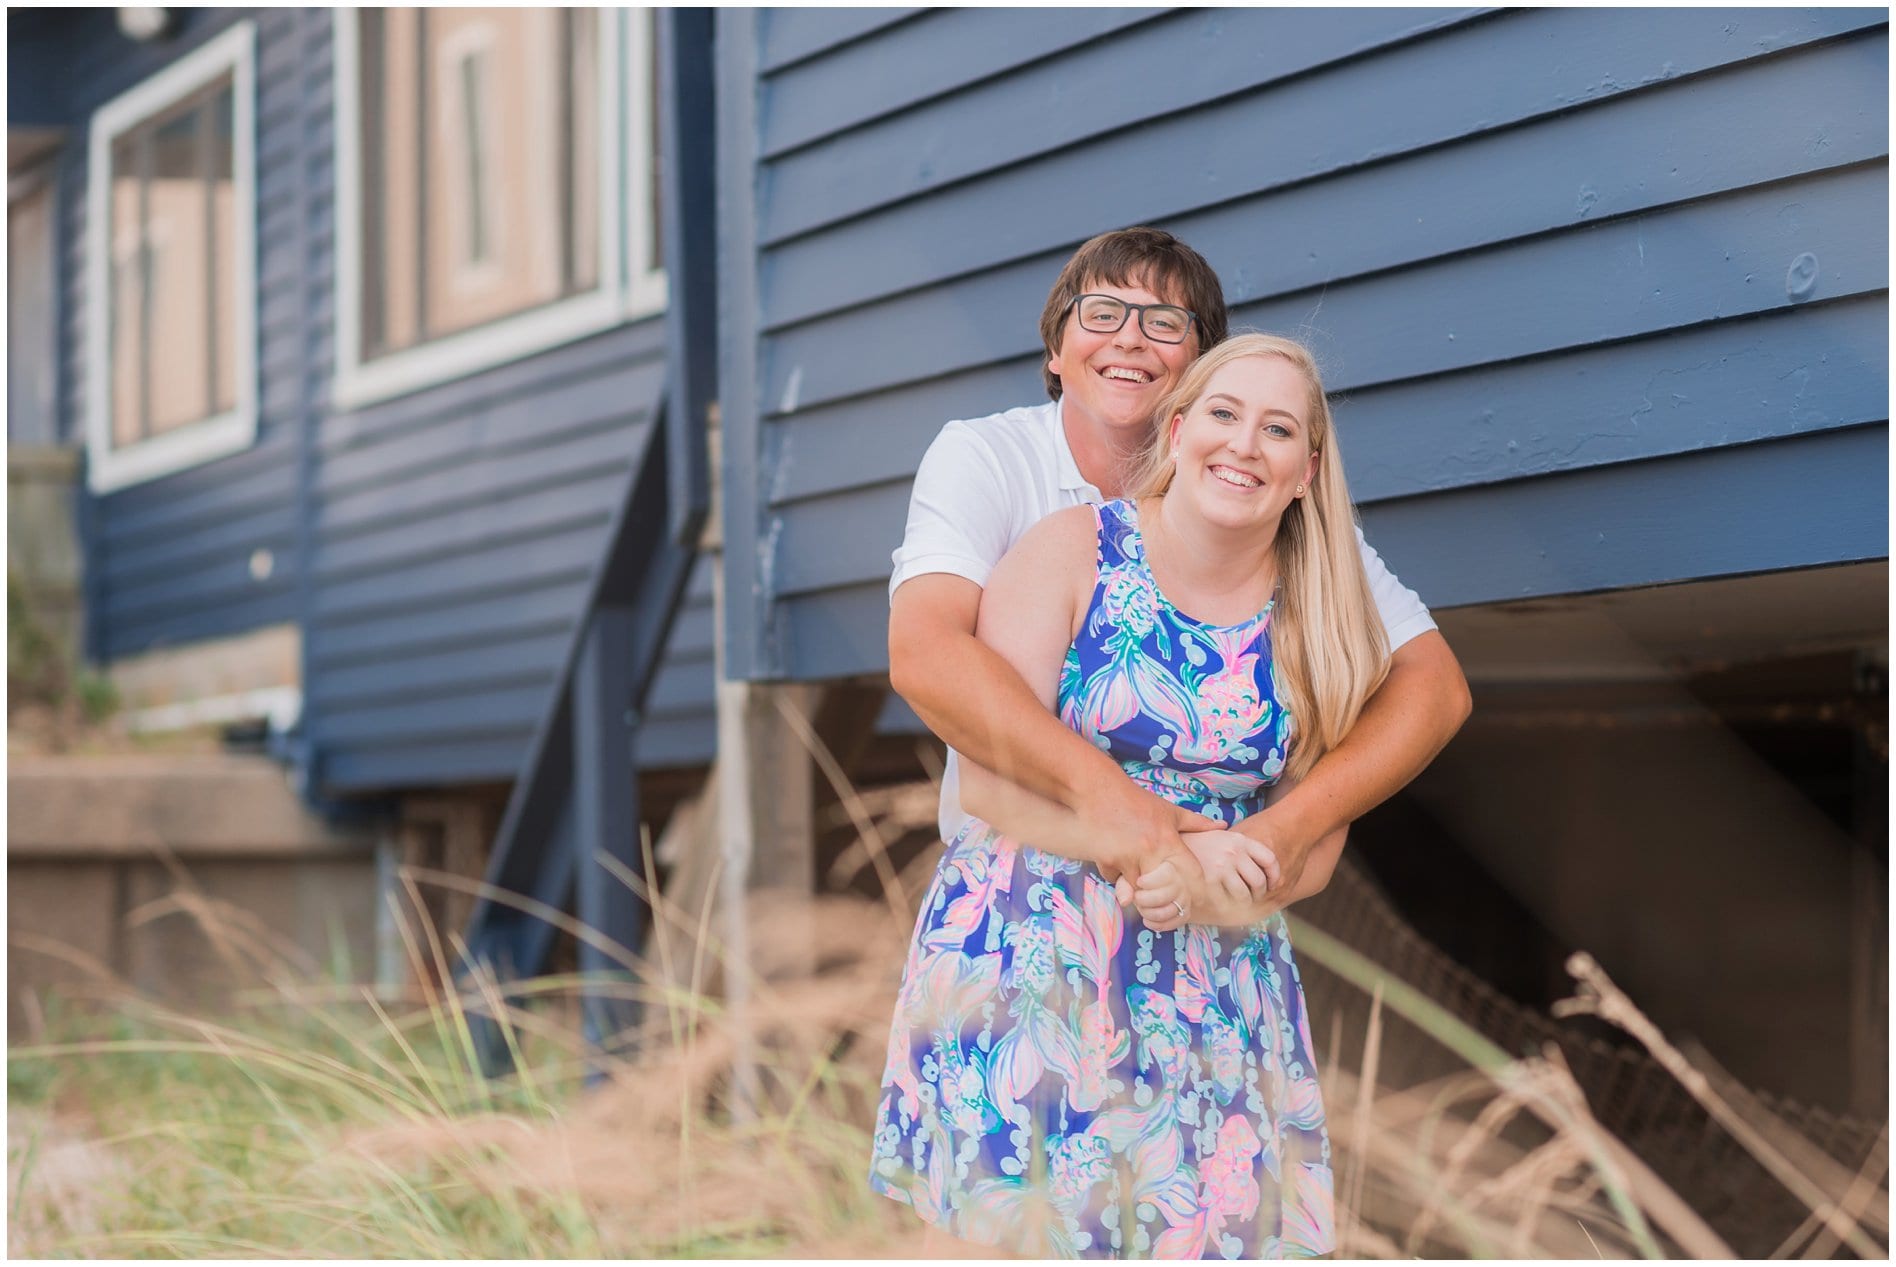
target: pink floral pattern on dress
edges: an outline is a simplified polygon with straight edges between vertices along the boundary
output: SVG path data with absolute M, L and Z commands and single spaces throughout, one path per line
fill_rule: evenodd
M 1196 926 L 1158 935 L 1118 904 L 1097 869 L 1005 837 L 977 820 L 950 843 L 922 906 L 892 1024 L 870 1168 L 871 1186 L 962 1237 L 1037 1257 L 1277 1258 L 1319 1255 L 1334 1249 L 1329 1146 L 1301 986 L 1281 916 L 1244 930 Z M 1257 811 L 1281 771 L 1292 728 L 1271 678 L 1270 608 L 1234 627 L 1204 626 L 1172 608 L 1151 578 L 1132 506 L 1118 501 L 1099 507 L 1099 570 L 1089 612 L 1063 666 L 1058 711 L 1067 724 L 1115 757 L 1130 776 L 1161 795 L 1229 824 Z

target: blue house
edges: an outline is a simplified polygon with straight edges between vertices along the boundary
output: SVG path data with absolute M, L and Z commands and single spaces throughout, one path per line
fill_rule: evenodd
M 1366 536 L 1431 605 L 1471 677 L 1476 717 L 1407 794 L 1356 826 L 1354 845 L 1427 935 L 1528 999 L 1566 994 L 1565 949 L 1591 948 L 1667 1029 L 1696 1036 L 1742 1077 L 1819 1102 L 1880 1112 L 1886 1081 L 1886 835 L 1887 493 L 1887 12 L 1882 10 L 1130 10 L 723 13 L 718 24 L 725 579 L 727 664 L 750 679 L 819 680 L 883 669 L 888 548 L 901 534 L 911 472 L 942 422 L 1042 400 L 1035 315 L 1064 258 L 1093 232 L 1129 223 L 1160 223 L 1201 249 L 1223 277 L 1236 326 L 1300 333 L 1323 359 Z M 1523 917 L 1467 919 L 1469 905 Z
M 1360 847 L 1381 874 L 1410 882 L 1425 930 L 1502 970 L 1511 957 L 1441 910 L 1482 884 L 1562 944 L 1592 947 L 1668 1023 L 1696 1032 L 1741 1074 L 1772 1068 L 1788 1092 L 1864 1108 L 1886 1069 L 1884 930 L 1886 744 L 1876 727 L 1887 649 L 1887 12 L 1882 10 L 1128 10 L 319 11 L 267 10 L 20 11 L 10 14 L 10 211 L 42 210 L 53 285 L 13 331 L 50 331 L 50 402 L 8 424 L 84 450 L 87 654 L 131 683 L 203 681 L 197 698 L 132 700 L 189 719 L 274 716 L 282 755 L 324 807 L 470 805 L 491 881 L 572 901 L 612 929 L 637 927 L 582 857 L 688 796 L 719 748 L 715 671 L 759 694 L 848 682 L 883 735 L 918 731 L 885 684 L 887 576 L 917 461 L 942 423 L 1040 399 L 1038 306 L 1071 249 L 1107 227 L 1159 223 L 1201 249 L 1224 279 L 1236 326 L 1300 333 L 1324 360 L 1367 537 L 1437 612 L 1477 691 L 1477 721 Z M 521 965 L 545 952 L 546 927 L 481 904 L 471 915 Z M 1760 1056 L 1751 1005 L 1788 1019 Z M 699 547 L 710 486 L 720 563 Z

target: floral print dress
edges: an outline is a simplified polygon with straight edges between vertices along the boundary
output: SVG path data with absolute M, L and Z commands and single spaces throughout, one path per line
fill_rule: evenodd
M 893 1019 L 871 1159 L 870 1185 L 959 1237 L 1037 1257 L 1247 1258 L 1312 1256 L 1334 1250 L 1330 1153 L 1303 995 L 1282 915 L 1241 930 L 1194 925 L 1158 934 L 1121 906 L 1097 869 L 1007 838 L 975 819 L 951 841 L 922 905 Z M 1064 662 L 1058 698 L 1062 720 L 1116 757 L 1129 775 L 1160 795 L 1231 825 L 1257 810 L 1282 770 L 1291 726 L 1276 697 L 1271 670 L 1270 607 L 1238 626 L 1208 626 L 1172 608 L 1152 580 L 1133 504 L 1114 500 L 1099 507 L 1098 576 L 1083 625 Z

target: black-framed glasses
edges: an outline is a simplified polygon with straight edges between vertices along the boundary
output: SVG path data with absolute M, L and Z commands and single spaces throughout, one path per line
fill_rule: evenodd
M 1139 313 L 1140 329 L 1148 339 L 1158 343 L 1177 344 L 1184 342 L 1197 318 L 1195 314 L 1179 306 L 1167 304 L 1133 304 L 1106 294 L 1084 293 L 1075 297 L 1069 307 L 1077 306 L 1079 324 L 1085 331 L 1102 334 L 1118 332 L 1132 312 Z

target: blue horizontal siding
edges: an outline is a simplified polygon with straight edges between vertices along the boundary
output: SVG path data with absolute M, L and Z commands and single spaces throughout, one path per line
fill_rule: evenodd
M 1304 331 L 1342 385 L 1381 383 L 1581 345 L 1686 328 L 1700 323 L 1784 311 L 1804 302 L 1880 293 L 1888 287 L 1887 164 L 1882 162 L 1736 194 L 1424 266 L 1234 309 L 1234 320 L 1267 329 Z M 1814 256 L 1821 272 L 1808 298 L 1787 292 L 1787 268 L 1806 252 Z M 1545 279 L 1559 279 L 1552 293 Z
M 538 725 L 628 480 L 662 388 L 662 325 L 655 321 L 622 328 L 398 400 L 321 419 L 311 480 L 317 510 L 307 657 L 310 724 L 325 787 L 334 795 L 422 783 L 511 779 Z M 685 764 L 705 758 L 691 737 L 712 723 L 708 572 L 701 566 L 661 664 L 664 696 L 637 754 L 642 765 Z
M 107 660 L 143 652 L 179 647 L 213 637 L 228 636 L 296 622 L 300 612 L 300 602 L 291 586 L 274 584 L 253 588 L 236 586 L 217 596 L 208 611 L 204 602 L 182 599 L 174 605 L 145 609 L 108 630 L 102 651 Z M 110 599 L 98 600 L 88 594 L 89 610 L 110 609 Z
M 1035 151 L 1035 161 L 994 166 L 871 215 L 839 216 L 831 228 L 769 250 L 759 262 L 767 329 L 1019 260 L 1050 260 L 1049 280 L 1071 248 L 1104 227 L 1179 219 L 1213 206 L 1511 127 L 1552 119 L 1780 48 L 1793 48 L 1887 23 L 1882 11 L 1550 10 L 1512 12 L 1215 103 L 1064 147 Z M 993 138 L 970 129 L 969 145 L 990 139 L 1012 145 L 1021 132 L 1058 125 L 1040 117 L 1085 112 L 1040 108 L 1000 125 Z M 1886 91 L 1887 69 L 1872 47 L 1860 56 L 1853 76 L 1863 93 Z M 1121 73 L 1151 78 L 1160 67 L 1144 60 L 1137 29 L 1122 37 Z M 1239 258 L 1214 260 L 1221 270 L 1254 267 L 1264 257 L 1299 253 L 1258 249 L 1259 222 L 1251 221 L 1252 239 Z M 1783 131 L 1803 115 L 1763 110 L 1755 99 L 1748 108 L 1759 133 Z M 1581 167 L 1560 183 L 1578 203 L 1592 173 Z M 1671 179 L 1657 166 L 1644 173 L 1649 180 Z M 1427 218 L 1433 195 L 1413 210 Z M 769 165 L 771 194 L 781 173 Z
M 1888 428 L 1886 423 L 1632 463 L 1380 503 L 1363 509 L 1365 535 L 1434 608 L 1460 606 L 1881 559 L 1888 554 Z M 819 680 L 886 670 L 887 582 L 877 581 L 800 594 L 780 601 L 781 638 L 800 675 Z M 1813 497 L 1821 501 L 1824 513 L 1812 513 Z
M 873 41 L 859 40 L 830 55 L 769 75 L 765 87 L 769 105 L 762 119 L 761 154 L 769 159 L 981 80 L 1062 53 L 1106 34 L 1149 20 L 1163 9 L 1069 9 L 1020 10 L 1005 42 L 994 41 L 989 19 L 977 10 L 934 9 L 882 32 Z M 839 80 L 850 84 L 850 96 L 839 110 L 834 87 Z
M 364 746 L 345 747 L 318 753 L 316 768 L 322 785 L 344 796 L 350 790 L 367 791 L 379 789 L 509 781 L 515 776 L 531 732 L 525 729 L 510 735 L 438 740 L 427 745 L 383 748 Z
M 374 443 L 324 451 L 316 476 L 318 492 L 326 498 L 339 499 L 398 484 L 421 475 L 450 471 L 475 460 L 527 456 L 547 440 L 599 431 L 624 430 L 622 408 L 613 393 L 623 393 L 623 399 L 650 400 L 656 390 L 657 365 L 630 367 L 601 384 L 597 376 L 555 380 L 543 393 L 480 401 L 439 416 L 428 426 L 377 435 Z M 549 437 L 544 420 L 548 416 L 563 420 L 559 434 Z
M 1366 537 L 1399 554 L 1405 578 L 1441 607 L 1888 558 L 1888 426 L 1878 425 L 1730 447 L 1604 469 L 1578 471 L 1371 506 L 1363 514 Z
M 393 562 L 377 570 L 331 579 L 315 591 L 313 618 L 326 624 L 398 615 L 417 606 L 452 602 L 507 591 L 520 585 L 525 577 L 542 584 L 575 580 L 589 575 L 593 564 L 587 553 L 599 540 L 602 518 L 597 515 L 585 517 L 575 528 L 481 548 L 478 568 L 432 567 L 423 570 Z
M 108 496 L 110 514 L 101 532 L 107 551 L 147 546 L 161 539 L 187 539 L 221 524 L 230 513 L 246 513 L 265 506 L 295 503 L 296 477 L 293 437 L 281 429 L 260 438 L 249 450 L 163 478 L 128 487 Z
M 757 383 L 728 402 L 730 433 L 753 445 L 761 504 L 726 517 L 727 540 L 757 550 L 756 600 L 732 620 L 743 673 L 820 679 L 883 668 L 889 554 L 901 536 L 911 472 L 943 422 L 1042 399 L 1036 319 L 1048 286 L 1073 246 L 1097 231 L 1132 222 L 1163 222 L 1203 251 L 1224 280 L 1236 325 L 1297 333 L 1316 347 L 1334 391 L 1354 488 L 1378 525 L 1396 511 L 1465 525 L 1564 486 L 1616 496 L 1671 471 L 1709 500 L 1746 497 L 1758 452 L 1827 470 L 1887 418 L 1887 13 L 1879 10 L 1456 10 L 1185 11 L 1084 27 L 1066 44 L 1036 16 L 989 9 L 915 18 L 773 65 L 742 20 L 731 21 L 725 93 L 750 72 L 756 128 L 729 146 L 727 230 L 749 246 L 733 330 Z M 1586 554 L 1559 501 L 1548 503 L 1552 540 L 1574 557 L 1529 584 L 1628 585 L 1742 571 L 1745 549 L 1684 532 L 1663 577 L 1628 551 Z M 1868 557 L 1858 529 L 1886 500 L 1850 485 L 1849 538 L 1749 553 L 1758 570 Z M 1433 603 L 1491 601 L 1523 592 L 1502 565 L 1441 591 L 1397 532 L 1391 566 Z M 1093 93 L 1094 84 L 1131 82 L 1141 92 Z M 1729 528 L 1728 504 L 1705 515 Z
M 515 734 L 532 728 L 544 707 L 554 679 L 551 670 L 529 678 L 524 674 L 509 674 L 509 683 L 526 678 L 525 684 L 461 685 L 456 691 L 431 698 L 408 698 L 340 708 L 326 707 L 321 739 L 324 752 L 342 751 L 354 747 L 397 747 L 429 742 Z
M 1335 408 L 1353 494 L 1363 502 L 1851 426 L 1888 418 L 1888 330 L 1886 297 L 1880 293 L 1744 321 L 1723 322 L 1657 338 L 1587 348 L 1354 393 Z
M 760 238 L 767 246 L 973 176 L 1037 158 L 1051 159 L 1050 166 L 1071 166 L 1071 152 L 1083 142 L 1112 147 L 1125 129 L 1409 39 L 1469 14 L 1426 10 L 1216 10 L 1186 10 L 981 84 L 977 88 L 860 128 L 772 163 L 771 195 L 760 221 Z M 1012 45 L 1014 29 L 1025 24 L 1033 37 L 1033 18 L 972 11 L 958 39 L 963 65 L 982 39 L 993 49 Z M 1142 177 L 1142 163 L 1117 163 L 1119 181 Z M 1136 74 L 1135 64 L 1190 72 Z M 1097 172 L 1085 183 L 1068 187 L 1092 197 Z M 976 65 L 995 54 L 975 53 Z
M 402 657 L 399 686 L 390 686 L 388 664 L 382 659 L 327 669 L 322 676 L 322 701 L 325 709 L 371 707 L 459 693 L 467 684 L 512 685 L 545 680 L 545 664 L 557 663 L 566 646 L 566 633 L 549 623 L 550 632 L 446 650 L 436 647 Z
M 202 611 L 205 607 L 245 606 L 269 595 L 293 592 L 296 580 L 293 566 L 278 572 L 273 568 L 267 577 L 260 579 L 252 575 L 247 554 L 234 554 L 219 565 L 193 567 L 184 577 L 162 577 L 143 584 L 100 585 L 107 601 L 127 622 L 141 620 L 149 615 L 177 616 Z
M 1714 323 L 1673 335 L 1605 345 L 1398 383 L 1341 400 L 1335 407 L 1353 494 L 1360 502 L 1658 457 L 1694 450 L 1860 425 L 1887 419 L 1887 303 L 1880 294 L 1749 320 Z M 775 593 L 785 596 L 886 578 L 906 517 L 910 481 L 905 479 L 784 504 L 780 511 Z
M 1887 166 L 1882 159 L 1732 193 L 1437 258 L 1409 268 L 1357 275 L 1258 302 L 1233 302 L 1233 325 L 1309 334 L 1339 387 L 1351 387 L 1788 306 L 1784 270 L 1801 252 L 1815 252 L 1823 273 L 1812 298 L 1825 299 L 1882 289 L 1887 279 Z M 1038 351 L 1032 325 L 1052 274 L 1009 269 L 926 293 L 906 295 L 783 332 L 770 339 L 762 389 L 768 417 Z M 981 318 L 996 311 L 1026 314 L 1013 332 Z M 1562 302 L 1548 302 L 1551 278 L 1558 278 Z
M 464 508 L 480 519 L 484 510 L 505 511 L 495 503 L 502 498 L 512 501 L 531 491 L 566 488 L 573 492 L 574 511 L 596 509 L 585 487 L 594 481 L 612 483 L 632 465 L 644 429 L 610 425 L 610 420 L 592 429 L 547 437 L 539 447 L 500 453 L 480 453 L 477 457 L 445 463 L 405 481 L 390 481 L 327 501 L 324 520 L 332 542 L 351 541 L 420 521 L 437 520 L 449 512 Z M 454 537 L 464 542 L 468 535 L 464 530 Z M 512 530 L 516 523 L 505 523 L 501 530 Z
M 1748 322 L 1720 323 L 1649 340 L 1611 344 L 1347 393 L 1337 405 L 1352 491 L 1364 500 L 1533 473 L 1872 420 L 1887 410 L 1887 305 L 1880 293 L 1783 312 Z M 770 501 L 774 507 L 909 478 L 943 420 L 959 409 L 976 416 L 1033 399 L 1041 388 L 1036 359 L 915 384 L 799 414 L 794 425 L 776 428 Z
M 120 591 L 143 585 L 161 585 L 205 567 L 217 568 L 238 560 L 246 565 L 257 540 L 286 539 L 295 533 L 296 517 L 294 504 L 274 501 L 251 506 L 234 507 L 213 526 L 185 535 L 132 538 L 99 561 L 101 584 Z
M 334 619 L 311 623 L 307 631 L 309 676 L 305 687 L 317 705 L 327 706 L 325 671 L 342 665 L 385 664 L 384 686 L 393 691 L 401 686 L 403 658 L 427 656 L 443 650 L 530 640 L 563 628 L 570 629 L 587 589 L 581 581 L 548 581 L 537 577 L 520 579 L 516 584 L 468 598 L 348 621 Z
M 921 11 L 913 8 L 780 8 L 761 11 L 761 65 L 767 69 L 781 69 L 802 60 L 860 39 L 874 32 L 908 20 Z
M 881 392 L 799 410 L 793 425 L 771 426 L 768 501 L 774 506 L 813 496 L 910 477 L 944 422 L 955 417 L 978 417 L 1046 398 L 1038 357 L 1024 358 L 902 384 Z
M 347 711 L 362 734 L 352 742 L 325 744 L 322 768 L 326 787 L 362 789 L 511 779 L 538 718 L 536 710 L 520 711 L 522 689 L 543 703 L 551 678 L 524 665 L 557 664 L 570 639 L 570 622 L 558 618 L 579 600 L 566 597 L 535 608 L 548 612 L 537 633 L 524 628 L 509 635 L 452 643 L 440 637 L 418 641 L 392 655 L 326 668 L 320 675 L 326 712 Z M 641 769 L 688 768 L 707 764 L 715 751 L 710 560 L 705 557 L 695 568 L 636 739 L 636 760 Z M 469 719 L 460 704 L 478 698 L 486 711 Z M 397 715 L 417 707 L 420 721 L 408 724 Z
M 505 486 L 482 499 L 458 498 L 436 514 L 377 525 L 376 530 L 326 536 L 318 542 L 314 556 L 319 585 L 367 574 L 385 574 L 396 569 L 459 566 L 481 571 L 485 551 L 503 547 L 530 534 L 557 532 L 587 523 L 602 531 L 627 478 L 629 462 L 603 472 L 522 492 Z
M 844 677 L 869 672 L 887 672 L 887 583 L 852 586 L 787 598 L 780 601 L 780 633 L 787 662 L 796 666 L 796 674 L 815 680 Z

